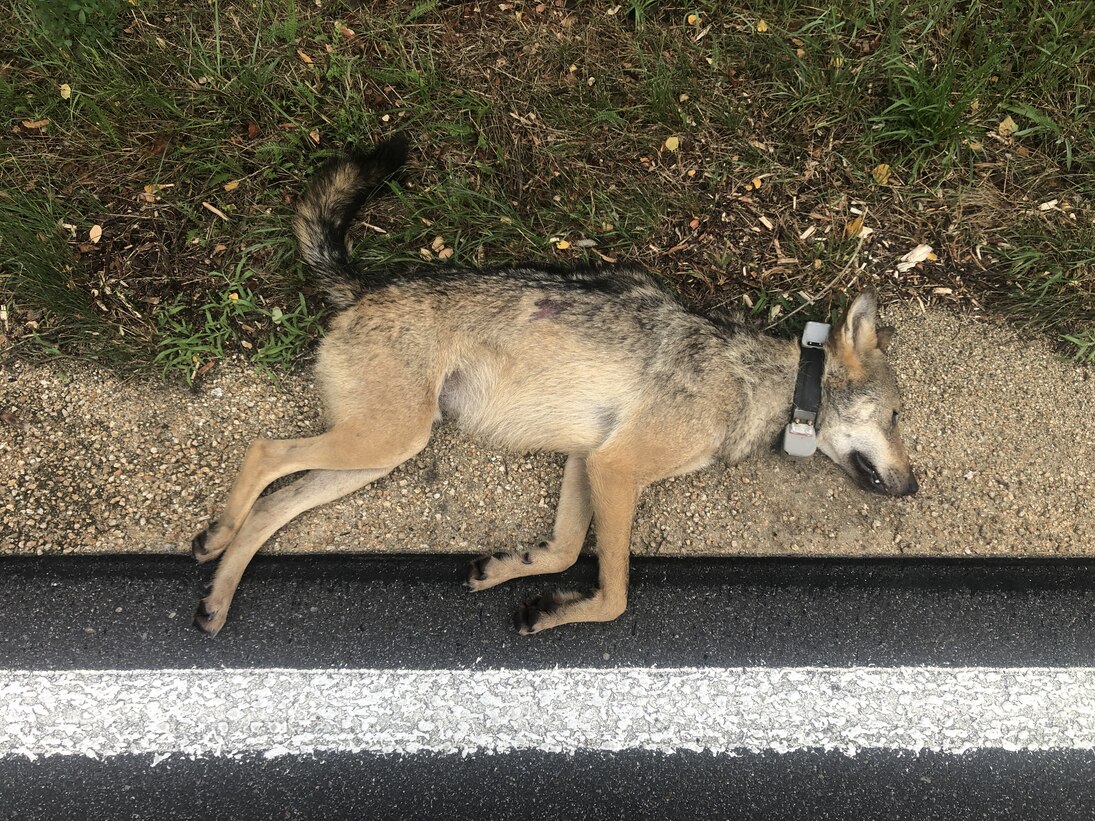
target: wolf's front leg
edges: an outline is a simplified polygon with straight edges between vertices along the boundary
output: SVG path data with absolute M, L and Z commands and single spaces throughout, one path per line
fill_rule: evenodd
M 564 624 L 578 622 L 602 622 L 614 620 L 626 610 L 629 566 L 630 533 L 640 488 L 630 462 L 625 459 L 594 455 L 587 460 L 587 474 L 590 487 L 599 558 L 599 587 L 592 595 L 585 595 L 574 592 L 559 592 L 542 595 L 525 603 L 514 615 L 515 626 L 523 636 Z
M 552 539 L 540 542 L 536 548 L 513 553 L 500 552 L 472 560 L 469 577 L 465 585 L 472 592 L 482 591 L 514 578 L 539 574 L 562 572 L 572 566 L 577 559 L 586 536 L 593 513 L 585 456 L 571 455 L 566 462 Z

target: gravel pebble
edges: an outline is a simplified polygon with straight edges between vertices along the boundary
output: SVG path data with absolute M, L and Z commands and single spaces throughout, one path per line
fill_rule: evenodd
M 899 305 L 887 312 L 899 331 L 891 353 L 904 391 L 903 430 L 922 488 L 914 499 L 885 499 L 861 492 L 821 455 L 801 464 L 774 455 L 657 484 L 642 496 L 633 543 L 636 553 L 667 555 L 890 555 L 1015 556 L 1095 555 L 1095 441 L 1089 425 L 1095 394 L 1092 371 L 1061 359 L 1042 339 L 1026 340 L 999 322 Z M 0 554 L 121 553 L 187 553 L 191 536 L 209 521 L 223 502 L 248 441 L 258 435 L 280 438 L 311 435 L 322 431 L 316 393 L 307 373 L 285 376 L 279 387 L 241 362 L 227 362 L 195 392 L 145 379 L 119 377 L 90 365 L 63 361 L 34 366 L 11 357 L 0 365 Z M 488 450 L 445 425 L 422 454 L 373 486 L 291 522 L 265 549 L 271 552 L 485 552 L 533 543 L 550 530 L 562 469 L 561 455 L 522 455 Z

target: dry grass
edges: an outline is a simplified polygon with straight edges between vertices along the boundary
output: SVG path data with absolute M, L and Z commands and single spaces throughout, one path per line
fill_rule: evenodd
M 150 362 L 156 354 L 190 377 L 231 352 L 264 353 L 267 363 L 289 362 L 313 334 L 312 316 L 298 311 L 298 291 L 310 296 L 286 232 L 291 204 L 315 162 L 330 150 L 402 129 L 416 137 L 415 164 L 397 195 L 371 209 L 359 252 L 363 265 L 423 262 L 438 235 L 462 265 L 532 258 L 571 262 L 641 261 L 700 305 L 743 307 L 774 323 L 804 305 L 782 329 L 836 309 L 845 294 L 870 283 L 910 298 L 995 308 L 1059 338 L 1094 339 L 1091 348 L 1069 342 L 1080 355 L 1095 355 L 1093 58 L 1092 4 L 885 2 L 839 10 L 771 0 L 730 8 L 713 0 L 693 4 L 533 2 L 374 4 L 281 2 L 210 3 L 89 1 L 87 23 L 42 22 L 16 8 L 8 21 L 33 37 L 11 37 L 0 68 L 8 121 L 0 210 L 31 230 L 5 231 L 0 256 L 7 280 L 0 297 L 8 306 L 7 342 Z M 898 274 L 895 261 L 920 242 L 932 245 L 939 259 Z M 242 286 L 254 303 L 251 314 L 220 310 Z M 851 232 L 860 216 L 870 236 Z M 1001 134 L 1006 115 L 1019 131 Z

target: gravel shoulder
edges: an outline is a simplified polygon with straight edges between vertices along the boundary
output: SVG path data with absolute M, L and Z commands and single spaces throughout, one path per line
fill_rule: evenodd
M 891 353 L 905 394 L 904 431 L 922 489 L 914 499 L 881 499 L 858 490 L 822 455 L 801 464 L 773 455 L 660 483 L 643 493 L 632 550 L 649 555 L 980 556 L 1095 556 L 1095 439 L 1090 433 L 1095 397 L 1094 372 L 1062 360 L 1043 339 L 1027 340 L 998 322 L 909 306 L 893 306 L 886 316 L 899 330 Z M 320 408 L 308 374 L 290 374 L 277 386 L 242 363 L 227 363 L 195 393 L 144 379 L 125 379 L 88 365 L 61 361 L 36 366 L 10 357 L 0 367 L 0 554 L 181 553 L 222 504 L 249 439 L 259 435 L 281 438 L 314 434 L 322 430 Z M 507 453 L 486 449 L 444 425 L 424 452 L 386 478 L 352 496 L 300 516 L 263 549 L 271 553 L 473 553 L 532 543 L 549 532 L 563 467 L 561 455 Z

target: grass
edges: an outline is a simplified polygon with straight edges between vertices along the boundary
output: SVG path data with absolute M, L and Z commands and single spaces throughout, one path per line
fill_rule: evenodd
M 13 4 L 1 21 L 0 106 L 7 114 L 0 142 L 0 299 L 7 316 L 0 345 L 74 354 L 197 380 L 229 356 L 242 355 L 275 372 L 299 359 L 319 332 L 321 307 L 297 262 L 287 226 L 293 200 L 318 160 L 340 147 L 404 130 L 416 138 L 414 166 L 402 187 L 368 211 L 358 252 L 362 265 L 477 264 L 529 258 L 650 265 L 692 302 L 708 308 L 743 308 L 785 333 L 837 309 L 847 291 L 872 283 L 893 294 L 983 307 L 1051 336 L 1080 361 L 1095 361 L 1095 2 L 921 0 L 807 5 L 785 0 L 667 2 L 505 2 L 473 4 L 375 2 L 82 0 L 67 4 Z M 933 245 L 940 259 L 898 274 L 893 263 L 920 242 Z M 871 236 L 847 236 L 861 214 Z M 453 250 L 447 264 L 434 247 Z

